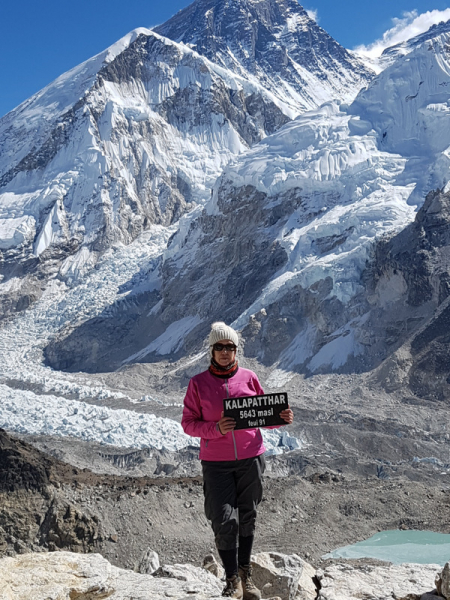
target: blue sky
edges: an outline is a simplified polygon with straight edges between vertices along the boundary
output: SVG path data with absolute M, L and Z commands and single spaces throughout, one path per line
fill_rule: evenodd
M 2 4 L 2 14 L 0 20 L 0 117 L 55 79 L 59 75 L 108 47 L 128 32 L 138 27 L 150 27 L 163 22 L 179 10 L 190 4 L 192 0 L 126 0 L 78 0 L 74 3 L 61 0 L 47 0 L 41 3 L 34 0 L 5 0 Z M 350 50 L 361 45 L 369 46 L 378 40 L 383 47 L 390 40 L 399 41 L 401 37 L 427 27 L 437 20 L 450 19 L 450 0 L 341 0 L 306 0 L 300 4 L 314 15 L 317 22 L 340 43 Z M 383 35 L 389 32 L 384 40 Z

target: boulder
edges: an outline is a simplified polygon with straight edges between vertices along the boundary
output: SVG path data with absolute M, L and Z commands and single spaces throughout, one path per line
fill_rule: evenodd
M 450 562 L 447 562 L 444 567 L 441 573 L 437 575 L 435 581 L 437 592 L 440 596 L 448 600 L 450 599 Z
M 142 600 L 166 600 L 170 598 L 181 600 L 188 598 L 192 600 L 220 600 L 222 587 L 219 581 L 202 569 L 186 566 L 177 570 L 169 577 L 155 577 L 115 567 L 99 554 L 83 554 L 62 552 L 26 554 L 0 560 L 0 596 L 2 600 L 69 600 L 77 598 L 85 600 L 98 600 L 106 598 L 113 600 L 129 600 L 132 591 L 132 597 Z M 180 577 L 173 578 L 176 571 Z M 203 572 L 199 579 L 199 571 Z M 210 575 L 211 580 L 205 576 Z
M 364 597 L 373 600 L 385 600 L 394 598 L 398 600 L 419 600 L 424 594 L 433 590 L 436 572 L 440 569 L 439 565 L 404 564 L 398 565 L 387 563 L 379 565 L 359 563 L 352 564 L 348 562 L 329 566 L 317 572 L 320 588 L 318 600 L 359 600 Z
M 208 571 L 203 568 L 187 564 L 176 564 L 174 565 L 163 565 L 153 573 L 153 576 L 159 578 L 172 578 L 180 581 L 189 582 L 196 582 L 196 584 L 204 585 L 204 589 L 213 589 L 218 591 L 220 596 L 223 587 L 222 583 L 218 578 Z
M 160 566 L 159 556 L 154 550 L 148 549 L 142 556 L 138 563 L 136 565 L 134 570 L 139 573 L 144 574 L 153 574 Z
M 49 553 L 27 554 L 17 556 L 13 558 L 3 558 L 0 562 L 0 586 L 2 600 L 24 600 L 28 598 L 35 600 L 64 600 L 79 596 L 91 600 L 99 598 L 106 598 L 112 595 L 115 590 L 112 578 L 113 568 L 111 564 L 98 554 L 82 555 L 77 553 L 61 552 Z
M 262 592 L 263 598 L 268 598 L 272 596 L 278 596 L 285 600 L 315 600 L 317 592 L 314 580 L 316 572 L 314 568 L 296 555 L 286 555 L 274 552 L 266 552 L 257 554 L 252 557 L 253 577 L 255 584 Z
M 208 554 L 203 561 L 203 568 L 211 573 L 219 579 L 223 579 L 225 576 L 225 572 L 223 567 L 217 561 L 213 554 Z

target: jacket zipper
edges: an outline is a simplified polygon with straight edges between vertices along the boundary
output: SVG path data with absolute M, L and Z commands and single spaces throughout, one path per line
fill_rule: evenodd
M 232 430 L 231 432 L 232 436 L 235 454 L 235 460 L 238 460 L 238 455 L 237 450 L 236 439 L 235 441 L 234 431 Z M 227 398 L 231 397 L 229 396 L 228 379 L 226 381 L 226 388 Z

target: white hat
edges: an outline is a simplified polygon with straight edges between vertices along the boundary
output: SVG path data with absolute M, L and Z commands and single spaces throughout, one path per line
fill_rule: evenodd
M 238 334 L 232 327 L 228 326 L 223 322 L 214 322 L 211 327 L 211 331 L 209 337 L 209 342 L 210 348 L 216 343 L 222 340 L 231 340 L 238 347 L 239 341 Z

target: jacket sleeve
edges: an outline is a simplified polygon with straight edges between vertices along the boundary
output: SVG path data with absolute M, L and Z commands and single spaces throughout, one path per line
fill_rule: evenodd
M 260 383 L 256 374 L 253 374 L 253 386 L 257 395 L 264 395 L 264 391 Z
M 184 406 L 181 424 L 185 433 L 193 437 L 198 437 L 206 439 L 222 438 L 221 432 L 216 427 L 216 421 L 204 421 L 202 416 L 201 401 L 197 384 L 191 379 L 188 385 L 187 391 L 184 400 Z

